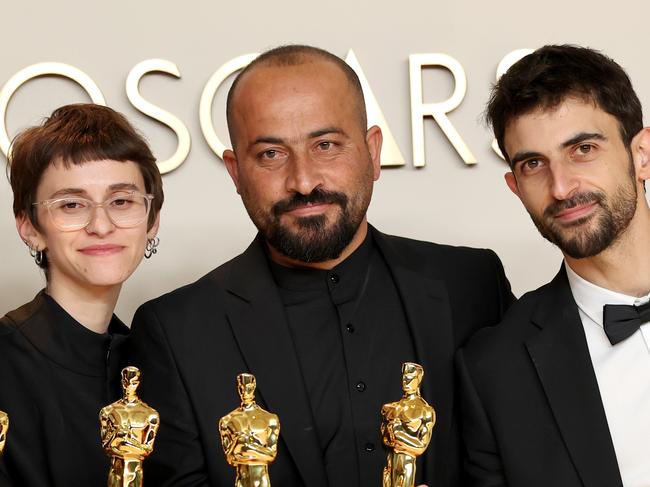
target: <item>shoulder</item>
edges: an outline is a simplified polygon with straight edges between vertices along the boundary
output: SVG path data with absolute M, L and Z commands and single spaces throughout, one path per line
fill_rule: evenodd
M 503 309 L 509 305 L 513 298 L 501 261 L 493 250 L 447 245 L 382 234 L 373 229 L 376 241 L 387 261 L 393 267 L 406 268 L 411 272 L 425 278 L 443 282 L 455 307 L 467 308 L 466 303 L 470 302 L 483 303 L 488 302 L 494 304 L 498 311 L 498 316 L 494 318 L 490 316 L 486 324 L 493 324 L 500 319 Z
M 139 309 L 179 309 L 179 307 L 183 309 L 190 307 L 209 303 L 214 305 L 222 300 L 226 287 L 229 275 L 236 271 L 237 265 L 237 257 L 214 269 L 194 282 L 187 284 L 144 303 Z
M 531 319 L 538 309 L 547 294 L 552 283 L 547 283 L 539 288 L 525 294 L 517 301 L 511 305 L 504 315 L 502 320 L 497 326 L 484 328 L 475 333 L 463 349 L 463 355 L 467 361 L 477 363 L 484 363 L 500 357 L 504 358 L 508 356 L 514 351 L 522 351 L 524 342 L 533 334 L 540 330 L 532 324 Z
M 443 277 L 463 275 L 479 275 L 488 272 L 502 272 L 502 265 L 497 255 L 491 249 L 474 248 L 463 246 L 455 246 L 390 235 L 384 234 L 373 229 L 375 238 L 381 248 L 387 251 L 390 258 L 398 260 L 402 265 Z
M 40 291 L 33 300 L 5 314 L 0 320 L 0 340 L 4 337 L 13 335 L 28 323 L 46 313 L 45 302 L 42 296 L 44 291 Z

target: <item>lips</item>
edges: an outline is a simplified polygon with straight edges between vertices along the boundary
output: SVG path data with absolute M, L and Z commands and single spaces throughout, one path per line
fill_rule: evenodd
M 99 256 L 112 255 L 121 252 L 124 248 L 124 246 L 113 244 L 96 244 L 79 249 L 79 251 L 85 255 L 95 256 Z
M 272 208 L 273 214 L 278 217 L 285 213 L 302 214 L 311 214 L 323 211 L 327 205 L 336 204 L 345 209 L 347 202 L 347 197 L 344 193 L 332 191 L 327 191 L 320 188 L 315 188 L 310 194 L 306 195 L 297 193 L 287 199 L 275 203 Z
M 594 209 L 598 204 L 595 200 L 593 202 L 586 204 L 577 205 L 570 208 L 565 209 L 555 214 L 555 218 L 563 222 L 569 223 L 576 220 L 581 219 L 591 214 Z
M 604 206 L 605 199 L 605 195 L 599 192 L 592 191 L 573 195 L 570 199 L 555 201 L 546 208 L 544 212 L 544 217 L 549 220 L 556 220 L 560 223 L 569 224 L 573 224 L 581 222 L 590 217 L 594 212 L 598 206 Z
M 321 213 L 327 209 L 331 204 L 329 203 L 308 203 L 308 204 L 296 206 L 289 210 L 285 211 L 285 213 L 290 213 L 297 216 L 304 216 Z

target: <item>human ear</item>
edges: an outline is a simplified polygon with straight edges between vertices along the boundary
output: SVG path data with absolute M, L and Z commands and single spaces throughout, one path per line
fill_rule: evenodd
M 366 135 L 366 142 L 370 155 L 373 164 L 374 178 L 375 181 L 379 179 L 381 168 L 381 151 L 383 140 L 383 135 L 380 128 L 378 126 L 374 125 L 367 130 Z
M 158 212 L 155 219 L 153 224 L 149 230 L 148 229 L 147 236 L 149 238 L 154 238 L 157 234 L 159 229 L 160 221 L 160 212 Z
M 637 180 L 640 182 L 650 179 L 650 127 L 645 127 L 634 136 L 630 147 Z
M 30 218 L 28 218 L 23 212 L 16 217 L 16 227 L 21 239 L 32 249 L 38 251 L 42 251 L 46 249 L 46 242 L 43 236 L 36 228 Z
M 520 195 L 517 181 L 515 176 L 513 172 L 511 171 L 504 174 L 504 178 L 509 189 L 518 197 L 520 197 Z
M 237 193 L 240 194 L 239 184 L 238 163 L 236 155 L 232 150 L 228 149 L 224 151 L 222 158 L 225 164 L 227 170 L 236 188 Z

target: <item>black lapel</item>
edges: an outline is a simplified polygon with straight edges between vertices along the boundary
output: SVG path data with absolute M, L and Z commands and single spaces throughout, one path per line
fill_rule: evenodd
M 563 268 L 549 285 L 532 317 L 533 323 L 541 328 L 540 332 L 527 341 L 526 345 L 548 399 L 560 431 L 576 469 L 586 487 L 605 486 L 610 487 L 623 486 L 595 374 L 589 353 L 584 331 L 575 302 L 571 293 L 564 268 Z
M 417 359 L 424 368 L 425 375 L 421 390 L 423 398 L 433 406 L 436 412 L 437 419 L 431 443 L 424 455 L 425 471 L 430 473 L 425 480 L 432 484 L 431 473 L 444 470 L 445 446 L 449 444 L 453 412 L 453 359 L 454 345 L 450 305 L 445 284 L 440 280 L 434 280 L 420 274 L 410 266 L 405 264 L 404 259 L 385 236 L 370 226 L 374 238 L 386 261 L 399 291 L 413 339 Z
M 230 294 L 227 306 L 227 316 L 236 340 L 250 372 L 256 376 L 259 396 L 268 409 L 279 416 L 281 427 L 280 437 L 287 446 L 307 486 L 320 486 L 326 484 L 322 455 L 313 422 L 312 413 L 280 296 L 271 274 L 264 253 L 262 240 L 259 236 L 240 257 L 227 281 L 227 288 Z

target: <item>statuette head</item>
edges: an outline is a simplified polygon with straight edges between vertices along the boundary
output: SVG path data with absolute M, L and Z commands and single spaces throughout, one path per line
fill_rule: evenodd
M 256 386 L 256 381 L 255 376 L 249 373 L 242 373 L 237 376 L 237 384 L 238 392 L 243 403 L 250 403 L 254 402 Z
M 404 392 L 408 394 L 417 393 L 423 378 L 424 372 L 423 367 L 415 363 L 407 362 L 402 365 L 402 387 Z

